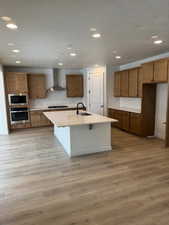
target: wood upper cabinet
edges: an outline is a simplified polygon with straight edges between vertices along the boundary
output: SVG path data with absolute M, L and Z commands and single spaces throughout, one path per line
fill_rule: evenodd
M 5 75 L 5 77 L 7 93 L 28 93 L 28 89 L 27 74 L 25 73 L 8 72 L 7 72 Z
M 143 68 L 141 67 L 139 68 L 138 69 L 138 97 L 141 98 L 143 97 Z
M 114 96 L 116 97 L 120 97 L 120 72 L 115 72 L 114 75 Z
M 46 97 L 46 81 L 45 77 L 46 78 L 44 74 L 29 74 L 28 77 L 29 94 L 29 96 L 31 99 L 44 98 Z
M 139 76 L 138 72 L 138 68 L 134 68 L 136 69 L 130 69 L 129 72 L 129 76 L 128 74 L 129 78 L 129 97 L 137 97 L 138 95 L 138 74 Z
M 142 65 L 143 71 L 143 83 L 153 83 L 168 82 L 168 59 L 162 59 L 160 60 L 148 63 Z
M 74 75 L 70 74 L 72 75 L 66 75 L 66 85 L 67 93 L 67 97 L 83 97 L 84 93 L 83 86 L 83 75 Z
M 167 59 L 163 59 L 161 60 L 155 61 L 154 64 L 154 81 L 157 82 L 167 82 L 168 80 L 168 61 Z
M 129 75 L 128 70 L 124 70 L 126 71 L 121 71 L 120 74 L 120 96 L 123 97 L 128 97 L 129 95 Z
M 144 83 L 150 83 L 154 81 L 154 63 L 152 62 L 148 63 L 146 63 L 142 65 L 143 82 Z

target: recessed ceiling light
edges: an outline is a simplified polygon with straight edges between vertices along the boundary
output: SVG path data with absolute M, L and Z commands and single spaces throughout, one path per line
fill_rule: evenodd
M 8 22 L 11 21 L 11 18 L 6 16 L 2 16 L 1 18 L 4 22 Z
M 154 44 L 162 44 L 164 42 L 161 40 L 156 40 L 155 39 Z
M 116 54 L 118 52 L 115 50 L 114 49 L 113 54 Z
M 95 32 L 96 30 L 96 28 L 90 28 L 90 31 Z
M 21 50 L 15 49 L 13 50 L 12 51 L 12 52 L 17 53 L 21 52 L 19 51 Z
M 8 43 L 8 46 L 14 46 L 14 43 Z
M 75 53 L 70 53 L 70 56 L 74 57 L 78 54 Z
M 121 56 L 115 56 L 116 59 L 121 59 Z
M 59 62 L 61 63 L 58 63 L 59 66 L 63 66 L 63 63 Z
M 99 33 L 96 33 L 92 34 L 92 37 L 95 38 L 100 38 L 101 36 L 101 34 Z
M 22 61 L 18 60 L 17 59 L 16 64 L 20 64 L 21 62 Z
M 99 67 L 99 65 L 97 64 L 95 64 L 95 67 Z
M 15 30 L 19 27 L 15 24 L 13 23 L 9 23 L 5 26 L 8 28 L 14 30 Z
M 158 35 L 152 35 L 152 39 L 154 39 L 158 38 Z

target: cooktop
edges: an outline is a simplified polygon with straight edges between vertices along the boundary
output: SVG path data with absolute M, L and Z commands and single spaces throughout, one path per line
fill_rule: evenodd
M 59 105 L 55 106 L 48 106 L 48 108 L 67 108 L 69 106 L 63 105 Z

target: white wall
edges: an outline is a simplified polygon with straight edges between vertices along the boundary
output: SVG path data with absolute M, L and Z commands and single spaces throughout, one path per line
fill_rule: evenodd
M 84 97 L 82 98 L 68 98 L 66 95 L 66 91 L 58 91 L 50 92 L 47 94 L 47 98 L 42 99 L 38 99 L 32 100 L 30 102 L 32 108 L 41 108 L 46 107 L 50 105 L 65 105 L 74 106 L 80 101 L 84 102 L 86 105 L 86 76 L 84 75 Z M 37 73 L 45 74 L 46 76 L 46 85 L 47 89 L 53 86 L 53 72 L 52 68 L 43 68 L 15 67 L 6 67 L 6 71 L 24 72 L 28 73 L 32 73 L 39 74 Z M 83 69 L 61 69 L 59 73 L 59 84 L 64 87 L 66 87 L 66 80 L 65 78 L 66 74 L 85 74 L 84 73 Z
M 5 90 L 4 81 L 2 66 L 0 64 L 0 135 L 7 135 L 8 133 L 7 115 L 6 108 Z
M 163 123 L 166 119 L 167 98 L 168 86 L 167 84 L 159 84 L 158 86 L 157 84 L 157 89 L 156 108 L 156 112 L 155 131 L 155 136 L 159 137 L 157 138 L 165 139 L 165 127 Z M 141 99 L 139 98 L 116 98 L 116 101 L 113 96 L 109 94 L 109 97 L 108 102 L 109 102 L 108 106 L 111 107 L 115 107 L 119 105 L 119 106 L 124 107 L 137 109 L 141 109 Z M 123 65 L 122 64 L 119 68 L 115 68 L 111 70 L 117 71 L 134 68 L 139 66 L 144 63 L 154 61 L 160 59 L 169 57 L 169 51 L 168 53 L 162 54 L 152 57 L 141 60 L 131 63 Z M 113 83 L 114 77 L 115 76 L 111 75 L 110 83 Z M 108 87 L 112 90 L 113 87 Z

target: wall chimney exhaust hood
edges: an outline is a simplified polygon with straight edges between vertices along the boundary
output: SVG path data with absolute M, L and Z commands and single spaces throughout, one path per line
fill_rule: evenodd
M 53 68 L 53 86 L 48 89 L 49 92 L 58 91 L 63 91 L 67 89 L 65 88 L 60 85 L 59 84 L 59 69 L 55 68 Z

